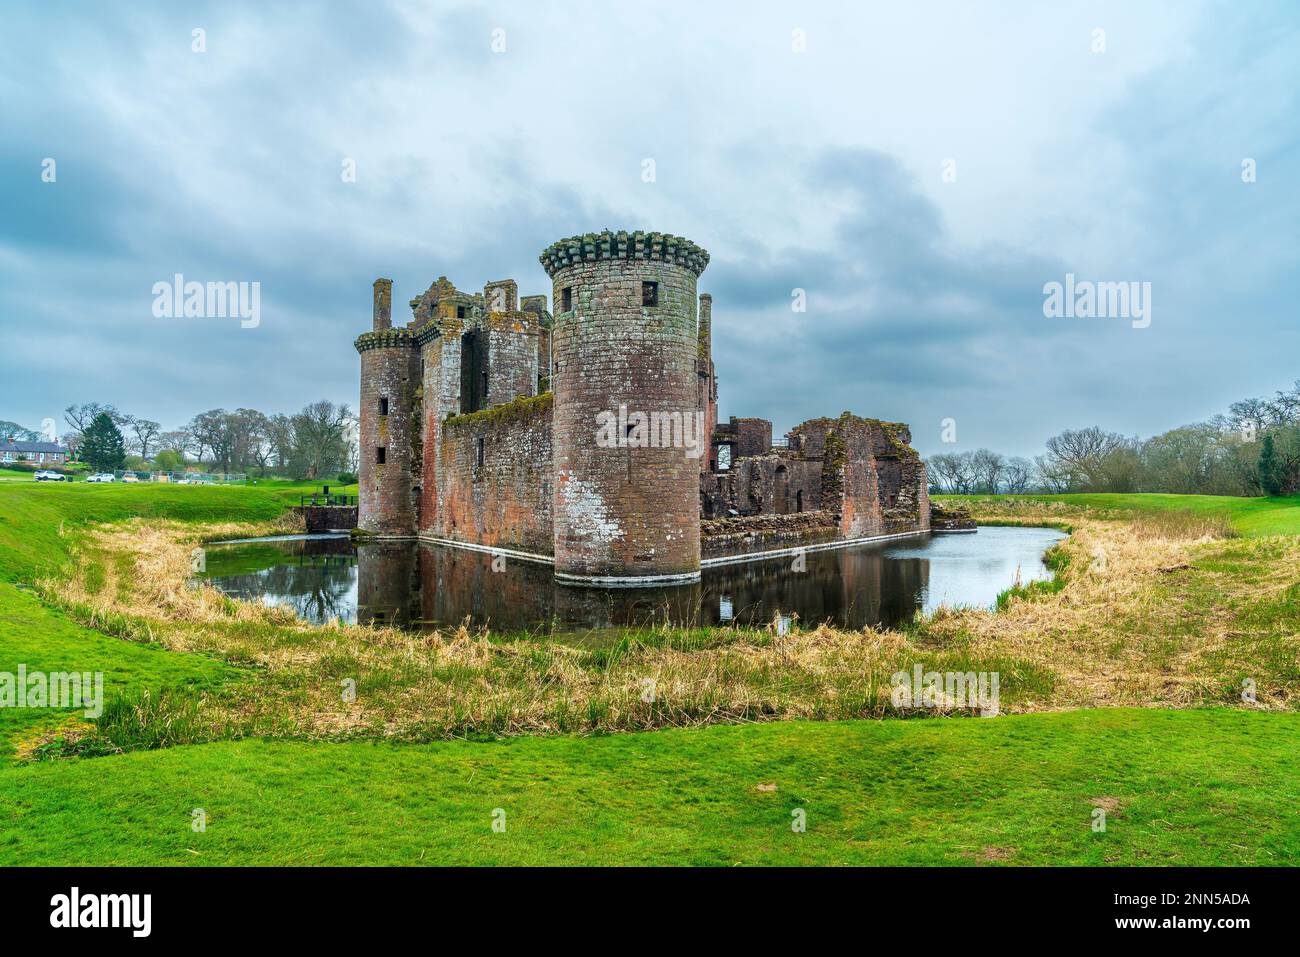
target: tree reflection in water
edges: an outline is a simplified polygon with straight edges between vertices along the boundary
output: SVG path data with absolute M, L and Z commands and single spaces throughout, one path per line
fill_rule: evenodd
M 357 554 L 347 537 L 321 539 L 297 539 L 257 543 L 256 550 L 241 545 L 211 546 L 207 549 L 208 577 L 225 593 L 237 598 L 262 602 L 268 605 L 288 605 L 301 618 L 321 625 L 335 619 L 346 624 L 357 621 Z M 257 570 L 221 575 L 222 567 L 246 564 L 250 560 L 267 565 Z

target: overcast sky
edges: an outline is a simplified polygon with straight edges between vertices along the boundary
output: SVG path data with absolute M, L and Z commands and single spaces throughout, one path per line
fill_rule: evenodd
M 466 291 L 512 276 L 523 294 L 551 292 L 536 256 L 554 239 L 609 226 L 686 235 L 712 253 L 699 290 L 712 293 L 721 414 L 770 417 L 779 434 L 805 418 L 844 411 L 908 422 L 923 454 L 982 446 L 1029 455 L 1059 429 L 1093 424 L 1142 436 L 1213 415 L 1237 398 L 1269 393 L 1300 379 L 1300 103 L 1300 7 L 1293 3 L 611 3 L 7 3 L 0 43 L 0 417 L 34 428 L 72 402 L 104 401 L 172 428 L 214 406 L 288 413 L 319 397 L 356 405 L 358 362 L 351 340 L 369 326 L 372 279 L 394 278 L 394 320 L 410 319 L 406 302 L 444 273 Z M 179 272 L 188 280 L 261 283 L 261 321 L 155 318 L 152 287 Z M 1151 320 L 1045 318 L 1043 286 L 1070 273 L 1087 280 L 1151 282 Z M 943 419 L 956 419 L 957 445 L 940 444 Z M 806 290 L 806 312 L 791 309 L 793 289 Z M 1255 161 L 1256 182 L 1242 182 L 1245 159 Z

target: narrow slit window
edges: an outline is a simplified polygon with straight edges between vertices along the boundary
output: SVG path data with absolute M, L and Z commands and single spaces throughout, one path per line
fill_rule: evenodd
M 388 397 L 384 396 L 379 398 L 379 415 L 386 416 L 389 414 L 389 402 Z
M 653 307 L 659 305 L 659 283 L 654 281 L 644 281 L 642 284 L 642 305 L 646 307 Z
M 376 447 L 376 463 L 381 465 L 386 463 L 386 447 Z
M 572 311 L 572 287 L 564 287 L 562 291 L 562 311 L 567 312 Z
M 485 439 L 482 437 L 478 437 L 476 448 L 476 466 L 481 468 L 484 464 L 485 458 Z

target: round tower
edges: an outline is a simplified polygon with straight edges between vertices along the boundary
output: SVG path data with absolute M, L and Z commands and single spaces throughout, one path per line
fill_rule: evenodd
M 419 384 L 419 351 L 408 329 L 391 327 L 391 279 L 377 279 L 374 285 L 373 331 L 361 335 L 355 342 L 361 361 L 359 420 L 359 530 L 382 536 L 413 536 L 417 530 L 413 464 L 418 450 L 419 415 L 414 407 L 416 389 Z
M 555 569 L 558 580 L 577 583 L 642 585 L 697 580 L 700 566 L 699 485 L 700 455 L 706 455 L 698 399 L 697 279 L 708 263 L 708 252 L 684 238 L 656 233 L 606 231 L 562 240 L 548 247 L 539 259 L 553 281 L 552 345 Z

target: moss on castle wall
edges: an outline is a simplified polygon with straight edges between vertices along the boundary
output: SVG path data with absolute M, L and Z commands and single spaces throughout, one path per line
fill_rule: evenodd
M 552 392 L 546 392 L 538 396 L 522 397 L 506 403 L 476 412 L 452 416 L 445 420 L 444 428 L 454 429 L 472 427 L 502 425 L 534 419 L 544 414 L 553 407 L 554 396 Z

